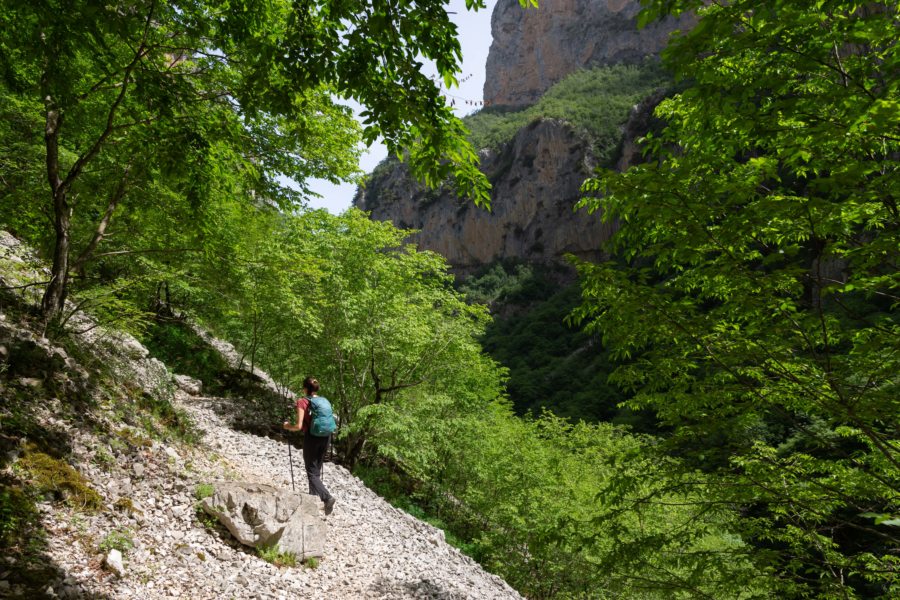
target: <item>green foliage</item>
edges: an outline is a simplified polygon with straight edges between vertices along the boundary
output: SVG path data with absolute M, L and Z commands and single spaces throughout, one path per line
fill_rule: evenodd
M 641 430 L 655 431 L 655 422 L 618 405 L 628 397 L 606 380 L 611 370 L 609 357 L 598 338 L 568 324 L 568 316 L 579 304 L 579 287 L 569 280 L 570 274 L 532 265 L 498 263 L 467 279 L 460 287 L 471 301 L 490 301 L 497 316 L 486 328 L 481 340 L 485 351 L 508 369 L 507 392 L 517 413 L 540 412 L 546 408 L 561 416 L 592 421 L 607 421 L 635 426 Z
M 388 224 L 371 222 L 362 212 L 351 210 L 336 218 L 321 210 L 293 216 L 263 215 L 241 222 L 245 233 L 235 250 L 237 255 L 229 281 L 216 280 L 224 294 L 200 308 L 203 319 L 216 323 L 218 332 L 236 343 L 251 365 L 258 365 L 296 390 L 305 375 L 314 374 L 324 385 L 322 393 L 332 401 L 342 429 L 336 444 L 350 465 L 364 453 L 367 439 L 377 426 L 378 414 L 405 392 L 414 388 L 450 390 L 476 403 L 499 393 L 499 372 L 481 352 L 476 340 L 488 318 L 483 306 L 469 305 L 454 288 L 445 261 L 435 254 L 402 244 L 407 233 Z M 283 419 L 285 400 L 272 397 L 272 413 Z
M 467 300 L 473 303 L 484 304 L 492 307 L 506 303 L 514 298 L 523 302 L 540 299 L 541 290 L 540 278 L 535 276 L 535 267 L 531 265 L 512 262 L 505 262 L 500 261 L 492 264 L 469 277 L 459 284 L 460 291 L 465 294 Z
M 207 531 L 218 531 L 221 527 L 219 521 L 204 510 L 199 503 L 194 506 L 194 512 L 197 519 Z
M 44 533 L 40 528 L 40 514 L 36 506 L 34 491 L 8 482 L 4 475 L 3 484 L 0 488 L 0 543 L 5 548 L 23 550 L 31 544 L 44 543 Z
M 137 406 L 143 411 L 140 420 L 146 432 L 153 438 L 167 440 L 175 439 L 188 444 L 195 444 L 202 438 L 202 432 L 198 429 L 184 409 L 173 406 L 168 400 L 155 398 L 143 393 L 138 399 Z
M 601 165 L 608 166 L 615 161 L 621 138 L 621 129 L 634 105 L 656 90 L 671 85 L 670 79 L 656 61 L 649 61 L 639 66 L 619 65 L 594 68 L 575 72 L 550 88 L 535 105 L 522 110 L 497 109 L 487 108 L 465 119 L 475 148 L 498 148 L 510 141 L 520 129 L 539 119 L 558 119 L 566 121 L 591 141 Z
M 245 204 L 265 203 L 289 210 L 302 204 L 309 178 L 321 177 L 334 182 L 358 179 L 359 141 L 370 144 L 380 137 L 393 155 L 407 156 L 413 174 L 433 186 L 451 176 L 462 194 L 480 204 L 489 204 L 489 183 L 477 167 L 478 158 L 466 139 L 465 128 L 446 105 L 435 82 L 421 72 L 421 59 L 432 60 L 446 85 L 453 85 L 462 59 L 455 28 L 440 0 L 403 6 L 359 1 L 304 5 L 284 1 L 243 3 L 240 10 L 221 11 L 216 2 L 137 2 L 127 10 L 78 1 L 62 10 L 45 2 L 4 1 L 0 6 L 0 98 L 4 107 L 1 132 L 4 163 L 2 206 L 16 210 L 1 222 L 53 251 L 52 274 L 41 306 L 46 319 L 57 319 L 71 285 L 95 259 L 121 252 L 175 251 L 170 243 L 146 247 L 130 246 L 131 239 L 113 233 L 130 225 L 121 208 L 137 210 L 174 199 L 197 215 L 215 206 L 220 193 L 233 194 Z M 362 128 L 338 99 L 353 99 L 364 106 Z M 48 205 L 53 228 L 35 226 Z M 480 0 L 467 4 L 470 10 L 485 8 Z
M 198 501 L 208 497 L 211 497 L 214 493 L 214 485 L 207 483 L 202 483 L 197 485 L 194 494 L 195 497 Z
M 127 529 L 113 530 L 105 536 L 99 545 L 99 550 L 106 553 L 113 549 L 119 550 L 123 555 L 134 548 L 134 542 L 131 530 Z
M 52 233 L 46 226 L 46 220 L 40 212 L 40 204 L 36 202 L 33 196 L 45 183 L 41 177 L 40 167 L 44 160 L 44 146 L 43 137 L 40 133 L 42 126 L 40 105 L 36 98 L 22 97 L 0 84 L 0 170 L 3 174 L 0 184 L 0 224 L 16 234 L 32 241 L 47 242 Z M 39 248 L 45 243 L 38 243 Z
M 756 569 L 746 545 L 726 531 L 734 516 L 726 506 L 696 505 L 691 500 L 702 497 L 705 488 L 684 486 L 669 476 L 676 462 L 656 454 L 652 440 L 632 436 L 609 424 L 572 424 L 547 414 L 533 420 L 516 419 L 501 402 L 474 413 L 461 408 L 454 398 L 420 397 L 399 407 L 390 429 L 382 429 L 375 440 L 391 468 L 372 467 L 362 473 L 399 506 L 446 528 L 458 545 L 529 598 L 615 597 L 655 598 L 704 597 L 764 598 L 770 596 L 765 578 Z
M 162 321 L 152 323 L 141 339 L 152 355 L 166 364 L 168 368 L 177 373 L 187 375 L 201 381 L 213 393 L 223 393 L 225 376 L 232 370 L 221 355 L 187 325 L 183 323 Z
M 297 560 L 296 555 L 290 552 L 282 552 L 277 545 L 274 546 L 257 548 L 257 554 L 265 561 L 279 567 L 293 567 L 297 566 Z
M 888 524 L 900 511 L 900 442 L 897 374 L 900 370 L 900 320 L 897 313 L 900 247 L 898 132 L 900 125 L 900 47 L 896 42 L 898 10 L 895 2 L 819 2 L 816 7 L 776 0 L 766 2 L 651 2 L 652 14 L 695 7 L 702 16 L 699 26 L 669 46 L 665 62 L 692 86 L 661 104 L 656 113 L 669 124 L 663 132 L 646 139 L 651 161 L 622 174 L 603 173 L 584 187 L 591 197 L 583 203 L 622 225 L 611 247 L 616 260 L 602 265 L 582 264 L 584 302 L 580 315 L 620 362 L 613 380 L 634 394 L 630 406 L 655 410 L 662 422 L 674 429 L 667 448 L 708 473 L 686 481 L 711 481 L 703 501 L 734 505 L 745 517 L 730 523 L 731 532 L 755 546 L 754 559 L 774 574 L 780 597 L 896 597 L 900 530 Z

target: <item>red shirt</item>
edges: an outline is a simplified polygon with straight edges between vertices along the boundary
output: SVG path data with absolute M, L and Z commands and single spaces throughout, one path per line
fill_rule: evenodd
M 310 419 L 311 421 L 309 406 L 310 408 L 310 402 L 308 398 L 304 397 L 299 397 L 296 402 L 296 408 L 304 411 L 303 422 L 300 427 L 301 431 L 308 431 L 310 424 Z

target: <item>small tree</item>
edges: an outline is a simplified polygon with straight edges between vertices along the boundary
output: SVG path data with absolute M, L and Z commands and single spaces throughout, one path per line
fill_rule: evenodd
M 432 252 L 420 252 L 402 242 L 408 232 L 394 228 L 390 223 L 372 222 L 362 212 L 352 210 L 337 218 L 314 212 L 302 220 L 301 226 L 314 241 L 314 254 L 322 259 L 322 274 L 314 291 L 308 287 L 300 297 L 315 313 L 319 325 L 298 337 L 299 362 L 306 371 L 317 373 L 331 391 L 341 422 L 345 462 L 351 466 L 360 458 L 371 431 L 370 413 L 404 393 L 437 389 L 443 392 L 459 389 L 455 382 L 469 381 L 466 370 L 480 370 L 484 358 L 477 340 L 488 318 L 486 307 L 467 304 L 462 295 L 455 291 L 444 260 Z
M 479 203 L 488 203 L 488 183 L 477 167 L 477 157 L 466 140 L 464 128 L 444 103 L 436 84 L 419 71 L 421 57 L 433 60 L 447 85 L 453 83 L 461 57 L 456 31 L 440 0 L 399 6 L 389 2 L 328 2 L 322 4 L 246 1 L 237 6 L 232 3 L 143 0 L 112 5 L 4 0 L 0 7 L 0 68 L 6 85 L 18 95 L 38 100 L 24 107 L 41 106 L 45 172 L 54 231 L 51 276 L 41 305 L 46 320 L 53 320 L 65 306 L 71 262 L 74 210 L 84 197 L 105 196 L 74 263 L 81 268 L 107 234 L 113 214 L 135 184 L 174 173 L 150 170 L 162 145 L 176 154 L 168 163 L 196 202 L 203 202 L 210 149 L 221 142 L 242 158 L 245 190 L 286 206 L 299 198 L 278 182 L 285 175 L 301 183 L 310 176 L 339 180 L 354 174 L 358 137 L 348 109 L 334 105 L 330 94 L 355 99 L 368 108 L 361 137 L 370 144 L 380 135 L 393 153 L 407 149 L 414 172 L 431 184 L 454 172 L 459 186 Z M 469 8 L 484 8 L 483 2 L 472 1 Z

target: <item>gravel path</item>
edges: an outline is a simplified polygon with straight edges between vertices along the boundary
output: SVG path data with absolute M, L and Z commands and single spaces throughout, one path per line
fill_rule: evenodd
M 227 479 L 266 483 L 287 488 L 291 485 L 286 444 L 232 430 L 218 413 L 226 414 L 230 400 L 189 396 L 179 391 L 175 402 L 187 410 L 205 433 L 201 446 L 194 448 L 177 448 L 157 443 L 131 458 L 130 468 L 102 469 L 96 466 L 98 449 L 85 433 L 74 450 L 84 458 L 88 477 L 101 489 L 110 510 L 98 517 L 85 518 L 50 505 L 41 506 L 51 533 L 49 556 L 67 576 L 63 581 L 49 582 L 48 597 L 221 599 L 225 598 L 442 599 L 487 599 L 522 598 L 507 584 L 446 543 L 441 531 L 389 505 L 342 467 L 329 463 L 325 465 L 324 482 L 339 501 L 327 522 L 328 536 L 325 555 L 316 567 L 276 568 L 236 542 L 223 530 L 209 530 L 200 523 L 194 509 L 194 492 L 198 484 Z M 96 546 L 114 532 L 128 531 L 135 544 L 125 555 L 126 576 L 120 579 L 103 568 Z M 299 450 L 294 452 L 294 475 L 298 491 L 306 489 Z M 113 508 L 125 498 L 133 502 L 134 513 Z

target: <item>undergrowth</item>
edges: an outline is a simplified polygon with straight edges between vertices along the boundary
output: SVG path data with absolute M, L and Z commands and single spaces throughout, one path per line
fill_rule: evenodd
M 146 394 L 141 394 L 138 399 L 137 406 L 144 412 L 140 417 L 140 422 L 147 433 L 157 439 L 169 440 L 174 439 L 189 445 L 196 445 L 202 437 L 202 431 L 197 428 L 185 410 L 174 406 L 168 400 L 156 398 Z
M 102 498 L 90 485 L 83 475 L 64 461 L 40 451 L 33 444 L 29 444 L 24 454 L 14 465 L 14 469 L 19 472 L 28 480 L 39 495 L 50 499 L 63 502 L 73 508 L 89 512 L 97 512 L 102 506 Z
M 205 388 L 214 393 L 223 393 L 227 388 L 227 376 L 232 370 L 222 356 L 186 324 L 179 322 L 164 322 L 153 322 L 147 329 L 141 339 L 152 355 L 166 364 L 172 371 L 190 376 L 203 382 Z
M 257 554 L 265 561 L 279 567 L 295 567 L 298 563 L 296 555 L 290 552 L 282 552 L 277 545 L 275 546 L 257 548 Z
M 112 531 L 106 535 L 99 545 L 99 550 L 106 552 L 115 549 L 119 551 L 124 555 L 134 547 L 133 531 L 127 529 L 119 529 Z
M 530 123 L 544 118 L 565 120 L 592 142 L 600 166 L 610 166 L 617 158 L 622 134 L 620 129 L 627 119 L 632 107 L 658 89 L 671 85 L 671 78 L 656 61 L 648 61 L 641 65 L 617 65 L 581 70 L 568 76 L 548 90 L 535 105 L 521 110 L 488 107 L 463 120 L 470 131 L 470 139 L 475 147 L 497 149 L 512 139 L 518 131 Z

